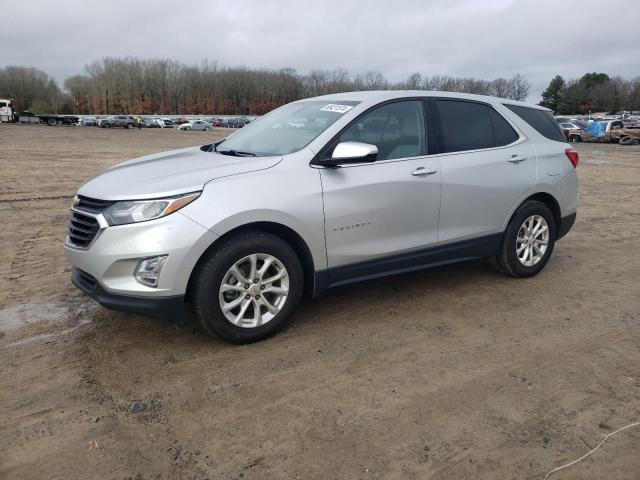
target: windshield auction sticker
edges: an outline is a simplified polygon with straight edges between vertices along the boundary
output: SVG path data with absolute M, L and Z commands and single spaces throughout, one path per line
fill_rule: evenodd
M 345 105 L 333 104 L 329 104 L 319 109 L 323 111 L 328 111 L 336 113 L 343 114 L 352 109 L 353 107 L 354 106 Z

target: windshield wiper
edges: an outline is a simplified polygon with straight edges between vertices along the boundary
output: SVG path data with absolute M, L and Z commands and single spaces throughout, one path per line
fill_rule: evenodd
M 254 153 L 235 150 L 223 150 L 219 151 L 215 150 L 219 153 L 225 155 L 243 157 L 254 157 L 257 155 Z

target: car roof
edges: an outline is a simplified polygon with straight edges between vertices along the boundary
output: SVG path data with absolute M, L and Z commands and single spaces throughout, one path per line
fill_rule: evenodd
M 489 103 L 522 106 L 547 111 L 551 110 L 535 104 L 490 96 L 464 93 L 437 91 L 411 90 L 373 90 L 371 91 L 359 91 L 339 93 L 326 95 L 305 99 L 300 101 L 314 101 L 318 100 L 335 101 L 356 101 L 373 104 L 391 100 L 412 97 L 431 97 L 472 100 Z

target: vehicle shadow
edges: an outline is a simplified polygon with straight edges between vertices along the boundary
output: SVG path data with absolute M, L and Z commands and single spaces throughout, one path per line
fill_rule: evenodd
M 328 329 L 339 329 L 365 322 L 396 321 L 391 317 L 396 317 L 402 324 L 417 311 L 444 311 L 469 294 L 477 294 L 477 290 L 491 285 L 495 288 L 512 280 L 500 274 L 486 261 L 474 261 L 389 276 L 328 289 L 316 298 L 305 297 L 289 325 L 281 332 L 268 340 L 240 348 L 255 348 L 259 345 L 268 345 L 272 348 L 287 348 L 287 344 L 296 338 L 305 337 L 323 337 Z M 79 336 L 90 343 L 93 337 L 119 337 L 118 343 L 123 342 L 134 348 L 145 350 L 190 350 L 204 348 L 225 351 L 230 348 L 239 348 L 210 336 L 199 323 L 190 305 L 186 303 L 183 325 L 173 325 L 150 318 L 97 308 L 90 323 L 82 328 L 85 332 Z M 411 308 L 407 311 L 397 306 L 410 304 Z M 420 316 L 420 321 L 430 321 L 425 316 Z

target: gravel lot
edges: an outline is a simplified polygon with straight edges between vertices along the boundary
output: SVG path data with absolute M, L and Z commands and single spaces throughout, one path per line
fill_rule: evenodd
M 640 146 L 579 144 L 580 207 L 575 228 L 559 243 L 546 269 L 536 278 L 517 280 L 502 276 L 480 262 L 402 275 L 328 291 L 320 299 L 306 300 L 289 328 L 273 339 L 251 346 L 229 346 L 208 337 L 194 323 L 177 329 L 152 319 L 104 310 L 72 287 L 62 249 L 69 203 L 77 185 L 98 171 L 125 159 L 147 153 L 206 143 L 229 131 L 195 132 L 0 125 L 0 437 L 0 479 L 331 479 L 411 479 L 504 478 L 542 479 L 549 470 L 583 455 L 607 433 L 640 418 Z M 640 426 L 617 434 L 590 458 L 549 478 L 556 479 L 610 478 L 637 479 L 640 471 Z

